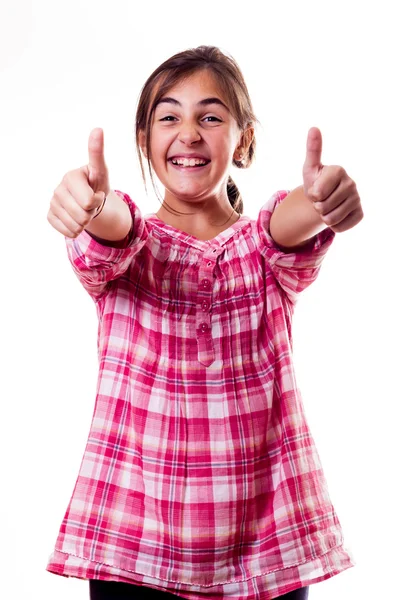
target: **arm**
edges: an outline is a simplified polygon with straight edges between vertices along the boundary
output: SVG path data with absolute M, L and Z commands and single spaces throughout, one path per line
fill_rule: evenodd
M 128 195 L 118 190 L 112 191 L 128 208 L 132 225 L 130 232 L 126 237 L 125 243 L 120 245 L 118 241 L 104 243 L 92 235 L 85 229 L 75 238 L 65 238 L 69 258 L 73 269 L 79 280 L 95 301 L 98 301 L 108 288 L 110 283 L 125 273 L 146 243 L 148 235 L 147 227 L 138 207 L 134 203 Z
M 355 226 L 363 217 L 360 199 L 354 182 L 342 167 L 334 166 L 325 166 L 321 164 L 322 144 L 321 132 L 316 128 L 311 128 L 308 135 L 305 161 L 303 167 L 303 185 L 293 190 L 275 210 L 271 218 L 270 233 L 276 244 L 280 246 L 283 251 L 294 251 L 303 247 L 316 235 L 327 227 L 336 232 L 342 232 Z
M 331 228 L 327 227 L 311 238 L 308 244 L 303 244 L 300 248 L 284 249 L 277 245 L 271 234 L 271 223 L 273 215 L 277 212 L 280 205 L 285 203 L 287 198 L 292 194 L 287 190 L 282 190 L 275 193 L 264 205 L 261 209 L 257 221 L 256 230 L 259 237 L 260 253 L 265 258 L 267 267 L 265 272 L 267 285 L 272 283 L 272 278 L 277 283 L 289 301 L 294 304 L 302 291 L 308 287 L 317 277 L 324 258 L 335 237 L 335 233 Z
M 104 241 L 106 245 L 112 246 L 114 241 L 118 246 L 118 243 L 124 240 L 130 231 L 133 223 L 131 213 L 128 205 L 115 191 L 111 190 L 108 194 L 104 207 L 100 214 L 95 218 L 91 220 L 89 224 L 85 229 L 90 235 L 99 241 Z
M 278 246 L 283 250 L 294 252 L 307 244 L 310 239 L 327 227 L 315 209 L 312 202 L 308 199 L 304 192 L 303 186 L 299 186 L 289 193 L 283 201 L 277 205 L 272 215 L 270 225 L 270 232 L 273 239 Z

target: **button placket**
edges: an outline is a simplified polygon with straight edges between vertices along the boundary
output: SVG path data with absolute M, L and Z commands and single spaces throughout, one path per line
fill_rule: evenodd
M 205 277 L 201 278 L 198 294 L 197 326 L 200 333 L 204 334 L 208 332 L 211 325 L 211 321 L 209 309 L 211 305 L 212 297 L 212 285 L 210 277 L 212 276 L 212 273 Z M 203 273 L 204 276 L 204 270 Z
M 217 258 L 219 254 L 217 248 L 211 248 L 208 252 L 204 254 L 200 265 L 197 309 L 196 328 L 198 347 L 198 358 L 200 363 L 206 366 L 210 366 L 215 359 L 215 352 L 212 337 L 210 309 L 212 302 L 213 274 Z

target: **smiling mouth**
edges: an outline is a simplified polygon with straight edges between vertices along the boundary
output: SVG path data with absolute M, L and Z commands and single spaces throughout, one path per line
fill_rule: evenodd
M 190 169 L 188 170 L 196 169 L 207 166 L 211 162 L 210 160 L 193 158 L 190 159 L 186 158 L 183 159 L 179 158 L 177 159 L 169 159 L 169 162 L 175 167 L 182 169 Z

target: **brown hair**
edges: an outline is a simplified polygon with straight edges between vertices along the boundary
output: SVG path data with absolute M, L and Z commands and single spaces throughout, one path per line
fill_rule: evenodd
M 226 99 L 228 106 L 242 133 L 257 122 L 246 85 L 242 74 L 235 60 L 230 56 L 223 53 L 219 48 L 212 46 L 199 46 L 201 47 L 186 50 L 173 56 L 160 65 L 148 78 L 141 91 L 136 114 L 136 143 L 144 184 L 146 182 L 140 148 L 139 139 L 140 132 L 145 132 L 146 138 L 147 160 L 151 179 L 154 187 L 154 183 L 150 158 L 150 138 L 153 115 L 158 102 L 174 85 L 198 71 L 207 69 L 212 72 Z M 230 204 L 239 214 L 243 214 L 243 202 L 239 190 L 230 176 L 227 185 L 227 191 Z M 255 154 L 256 144 L 254 134 L 247 141 L 248 149 L 242 161 L 233 160 L 233 164 L 240 168 L 248 168 L 252 162 Z

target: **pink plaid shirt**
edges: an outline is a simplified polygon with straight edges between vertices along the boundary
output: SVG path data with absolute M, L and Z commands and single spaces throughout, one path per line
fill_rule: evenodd
M 293 368 L 291 328 L 292 313 L 299 293 L 314 281 L 335 234 L 327 227 L 299 252 L 282 253 L 269 235 L 269 221 L 275 207 L 289 192 L 278 191 L 261 209 L 256 221 L 245 216 L 211 240 L 203 241 L 164 223 L 154 214 L 143 216 L 128 195 L 116 190 L 132 210 L 133 227 L 124 245 L 108 247 L 84 231 L 75 239 L 66 239 L 69 258 L 79 280 L 95 302 L 99 320 L 98 337 L 99 375 L 93 419 L 79 474 L 47 569 L 53 573 L 81 578 L 123 581 L 164 590 L 192 599 L 267 600 L 336 575 L 355 564 L 343 544 L 341 526 L 331 502 L 317 450 L 306 419 Z

